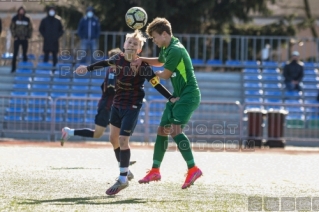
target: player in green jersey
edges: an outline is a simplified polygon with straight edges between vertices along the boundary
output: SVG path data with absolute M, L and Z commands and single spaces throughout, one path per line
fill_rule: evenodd
M 161 120 L 160 125 L 158 128 L 156 140 L 154 148 L 153 161 L 152 169 L 148 173 L 143 179 L 139 180 L 139 183 L 148 183 L 151 181 L 156 181 L 161 179 L 160 171 L 159 169 L 168 145 L 168 136 L 170 135 L 174 140 L 188 166 L 188 171 L 186 179 L 182 187 L 184 189 L 190 186 L 202 175 L 202 171 L 196 166 L 192 152 L 191 146 L 189 140 L 182 130 L 185 124 L 187 124 L 195 110 L 200 105 L 201 96 L 189 54 L 185 48 L 178 39 L 173 36 L 170 22 L 164 18 L 156 18 L 147 26 L 146 33 L 152 38 L 154 43 L 160 48 L 160 52 L 159 57 L 153 58 L 140 57 L 132 65 L 140 65 L 142 61 L 154 66 L 163 66 L 165 70 L 154 73 L 162 79 L 170 79 L 174 89 L 173 96 L 180 98 L 175 103 L 167 102 Z

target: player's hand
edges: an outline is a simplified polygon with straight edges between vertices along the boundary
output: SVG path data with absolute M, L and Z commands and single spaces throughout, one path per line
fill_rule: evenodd
M 74 72 L 75 73 L 81 76 L 85 75 L 87 72 L 87 67 L 83 65 L 81 65 L 78 67 L 77 68 Z
M 180 99 L 180 97 L 178 97 L 174 98 L 176 97 L 170 99 L 171 104 L 172 103 L 174 103 Z

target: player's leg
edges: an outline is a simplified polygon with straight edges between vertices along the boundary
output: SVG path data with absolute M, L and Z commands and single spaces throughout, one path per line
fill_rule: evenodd
M 113 111 L 118 111 L 119 117 L 123 117 L 121 121 L 120 130 L 119 142 L 120 150 L 120 175 L 116 183 L 106 191 L 106 194 L 111 195 L 117 194 L 120 191 L 124 189 L 129 185 L 127 176 L 129 172 L 129 166 L 131 153 L 129 145 L 129 139 L 133 132 L 137 123 L 139 111 L 139 109 L 132 109 L 128 110 L 118 109 L 112 106 L 111 123 L 112 125 L 117 124 L 118 127 L 119 125 L 118 121 L 114 120 Z
M 95 117 L 95 129 L 83 128 L 85 129 L 71 129 L 67 127 L 62 128 L 61 145 L 63 146 L 66 141 L 72 136 L 77 136 L 93 138 L 100 138 L 103 134 L 106 128 L 109 123 L 110 115 L 110 111 L 108 110 L 103 106 L 98 109 L 98 112 Z
M 152 168 L 143 179 L 139 180 L 139 183 L 148 183 L 152 181 L 157 181 L 161 179 L 160 170 L 160 166 L 165 154 L 168 144 L 168 136 L 170 133 L 170 121 L 169 119 L 172 112 L 173 103 L 167 102 L 161 119 L 160 126 L 158 127 L 156 139 L 154 147 Z
M 171 135 L 174 140 L 186 163 L 188 168 L 187 176 L 183 185 L 182 190 L 190 186 L 202 175 L 202 171 L 195 165 L 195 161 L 194 159 L 190 142 L 187 136 L 182 132 L 182 126 L 188 123 L 193 113 L 199 106 L 200 98 L 192 98 L 192 101 L 188 101 L 181 99 L 175 104 L 172 111 L 172 115 L 171 119 L 172 127 Z

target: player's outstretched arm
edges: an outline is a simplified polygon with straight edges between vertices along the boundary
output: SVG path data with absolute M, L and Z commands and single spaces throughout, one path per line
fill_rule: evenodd
M 147 77 L 147 79 L 154 88 L 161 94 L 170 101 L 174 103 L 176 100 L 174 96 L 161 84 L 159 79 L 154 73 L 153 71 L 152 74 L 152 75 Z
M 132 67 L 133 66 L 138 66 L 138 68 L 141 64 L 143 62 L 147 63 L 152 66 L 162 66 L 164 63 L 159 62 L 158 57 L 151 57 L 153 58 L 147 57 L 140 57 L 138 58 L 134 61 L 131 62 Z

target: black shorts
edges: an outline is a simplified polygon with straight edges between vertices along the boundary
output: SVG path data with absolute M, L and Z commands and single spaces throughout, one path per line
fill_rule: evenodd
M 113 106 L 112 105 L 110 119 L 110 123 L 114 126 L 120 128 L 120 135 L 127 136 L 131 136 L 134 130 L 137 123 L 140 110 L 140 108 L 134 109 L 120 109 Z
M 95 124 L 106 128 L 108 124 L 109 126 L 110 120 L 110 110 L 109 110 L 105 107 L 103 106 L 98 108 L 98 111 L 95 117 Z

